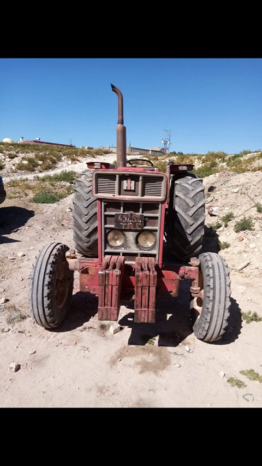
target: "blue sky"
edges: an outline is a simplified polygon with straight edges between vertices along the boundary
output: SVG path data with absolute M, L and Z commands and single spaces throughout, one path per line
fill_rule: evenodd
M 255 150 L 262 149 L 262 59 L 86 59 L 0 59 L 0 140 L 8 136 L 17 143 L 22 135 L 27 141 L 39 137 L 44 141 L 68 144 L 71 138 L 73 145 L 98 147 L 116 144 L 117 105 L 117 96 L 112 92 L 110 82 L 121 89 L 124 99 L 124 122 L 127 129 L 127 143 L 135 147 L 148 148 L 162 145 L 163 129 L 171 130 L 171 150 L 175 151 L 205 153 L 209 151 L 224 151 L 228 153 L 235 153 L 247 149 Z

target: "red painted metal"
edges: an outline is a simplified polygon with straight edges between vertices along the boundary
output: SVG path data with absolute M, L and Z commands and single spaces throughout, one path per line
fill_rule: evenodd
M 102 263 L 102 201 L 98 199 L 97 202 L 97 207 L 98 231 L 98 258 L 100 263 Z
M 161 220 L 160 224 L 159 241 L 159 251 L 158 262 L 161 268 L 162 265 L 163 259 L 163 246 L 164 232 L 165 220 L 165 216 L 166 204 L 163 204 L 161 210 Z
M 105 169 L 114 168 L 114 164 L 113 164 L 106 162 L 87 162 L 86 164 L 89 169 Z M 99 167 L 97 166 L 100 165 Z
M 193 280 L 192 286 L 194 287 L 194 281 L 198 282 L 199 268 L 194 266 L 182 266 L 178 265 L 170 266 L 160 266 L 156 264 L 154 265 L 157 275 L 157 279 L 156 290 L 157 294 L 172 294 L 172 296 L 178 296 L 180 279 L 189 279 Z M 96 258 L 92 259 L 83 257 L 78 259 L 73 259 L 67 258 L 70 270 L 79 271 L 80 273 L 80 290 L 98 294 L 98 289 L 99 285 L 98 280 L 98 275 L 101 268 L 101 262 Z M 121 295 L 122 299 L 127 295 L 133 295 L 136 285 L 136 279 L 135 275 L 136 269 L 136 264 L 125 264 L 125 272 L 123 276 Z
M 98 274 L 99 288 L 98 317 L 99 320 L 108 320 L 117 321 L 120 307 L 120 298 L 125 258 L 120 256 L 105 256 L 102 266 Z
M 136 257 L 135 272 L 135 302 L 134 306 L 135 310 L 134 322 L 142 322 L 155 323 L 155 307 L 156 293 L 157 277 L 157 273 L 155 269 L 155 259 L 147 257 Z

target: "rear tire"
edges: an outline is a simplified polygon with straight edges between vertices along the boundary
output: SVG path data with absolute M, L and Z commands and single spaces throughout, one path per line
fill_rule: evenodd
M 201 311 L 197 318 L 196 317 L 197 313 L 195 313 L 195 321 L 193 327 L 194 334 L 197 338 L 206 342 L 213 342 L 219 340 L 225 332 L 228 324 L 231 291 L 230 284 L 229 270 L 224 258 L 214 253 L 204 253 L 199 256 L 201 274 L 202 272 L 204 294 Z M 191 300 L 191 311 L 198 311 L 194 306 L 195 300 Z
M 172 184 L 172 189 L 170 202 L 172 207 L 169 213 L 169 236 L 168 241 L 172 254 L 181 261 L 186 261 L 192 257 L 196 257 L 201 253 L 204 234 L 205 214 L 205 202 L 204 189 L 202 180 L 194 175 L 188 175 L 175 180 Z
M 37 324 L 48 329 L 58 327 L 60 323 L 64 320 L 70 308 L 70 304 L 73 290 L 73 271 L 70 270 L 64 254 L 69 249 L 66 245 L 59 243 L 51 243 L 44 246 L 39 253 L 33 266 L 30 285 L 30 298 L 31 312 Z
M 87 257 L 98 257 L 98 231 L 97 208 L 97 199 L 92 196 L 92 172 L 85 172 L 87 173 L 82 173 L 75 183 L 75 192 L 73 202 L 73 236 L 76 250 L 81 254 Z

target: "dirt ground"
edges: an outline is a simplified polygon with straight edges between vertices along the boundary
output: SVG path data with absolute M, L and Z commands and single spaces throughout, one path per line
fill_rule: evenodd
M 262 318 L 262 265 L 261 261 L 262 239 L 262 214 L 257 212 L 255 203 L 262 202 L 262 172 L 245 173 L 238 175 L 228 172 L 223 172 L 204 179 L 207 199 L 206 210 L 206 230 L 204 250 L 217 251 L 218 241 L 231 243 L 229 247 L 218 252 L 227 260 L 230 270 L 232 293 L 228 332 L 220 342 L 209 344 L 197 340 L 192 332 L 189 317 L 189 281 L 182 282 L 179 297 L 157 300 L 157 324 L 134 324 L 132 303 L 127 303 L 121 307 L 119 322 L 124 329 L 114 335 L 109 332 L 110 323 L 97 321 L 97 297 L 78 292 L 78 273 L 75 273 L 75 285 L 70 314 L 58 330 L 48 331 L 38 326 L 30 316 L 28 296 L 28 280 L 34 259 L 43 245 L 49 242 L 62 242 L 73 248 L 72 221 L 72 195 L 55 204 L 33 204 L 24 199 L 7 199 L 0 207 L 0 245 L 1 257 L 0 280 L 0 298 L 6 298 L 6 304 L 0 304 L 0 407 L 262 407 L 262 382 L 247 379 L 240 371 L 252 369 L 262 376 L 262 321 L 247 323 L 241 316 L 241 312 L 255 312 Z M 234 225 L 243 215 L 252 218 L 255 228 L 251 231 L 234 232 Z M 234 218 L 214 236 L 210 234 L 210 228 L 228 212 L 234 212 Z M 10 317 L 20 312 L 27 317 L 23 320 L 10 324 Z M 218 207 L 219 217 L 211 217 L 208 213 L 209 206 Z M 228 382 L 231 378 L 240 380 L 246 385 L 240 388 Z M 20 370 L 13 372 L 8 366 L 13 362 L 20 364 Z M 250 262 L 242 271 L 236 270 L 245 261 Z

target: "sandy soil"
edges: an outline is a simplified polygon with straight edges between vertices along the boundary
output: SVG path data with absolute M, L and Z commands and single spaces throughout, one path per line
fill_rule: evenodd
M 262 172 L 238 174 L 222 173 L 204 179 L 207 198 L 207 209 L 212 205 L 219 207 L 220 217 L 211 217 L 207 210 L 206 222 L 205 250 L 216 250 L 218 237 L 210 236 L 210 225 L 216 223 L 226 212 L 233 211 L 235 218 L 219 232 L 219 240 L 230 242 L 230 248 L 220 251 L 229 264 L 232 285 L 231 313 L 228 332 L 220 342 L 209 344 L 197 340 L 192 332 L 189 319 L 189 281 L 182 282 L 180 296 L 176 298 L 159 299 L 157 303 L 157 323 L 152 325 L 134 324 L 132 305 L 127 303 L 121 307 L 119 322 L 124 329 L 114 335 L 109 334 L 109 324 L 98 321 L 96 312 L 97 298 L 78 291 L 78 274 L 75 272 L 75 285 L 70 314 L 58 330 L 48 331 L 35 324 L 29 313 L 28 280 L 34 258 L 42 246 L 48 242 L 59 241 L 73 248 L 72 227 L 72 195 L 56 204 L 46 205 L 32 204 L 25 200 L 8 199 L 0 206 L 0 248 L 1 252 L 0 295 L 9 301 L 0 307 L 0 407 L 237 407 L 262 407 L 262 383 L 248 379 L 239 371 L 251 369 L 262 375 L 262 322 L 247 323 L 241 319 L 241 312 L 257 312 L 262 318 L 262 266 L 261 261 L 262 239 L 262 215 L 257 212 L 253 202 L 262 202 Z M 235 233 L 233 228 L 235 223 L 243 213 L 254 220 L 254 231 Z M 28 317 L 12 325 L 7 323 L 7 319 L 17 309 Z M 247 384 L 244 388 L 232 387 L 228 381 L 232 376 Z M 8 366 L 13 362 L 20 364 L 20 370 L 14 373 Z M 238 266 L 247 259 L 251 263 L 241 271 L 237 271 Z M 147 344 L 149 337 L 153 338 L 153 344 Z M 70 169 L 76 169 L 76 163 Z

